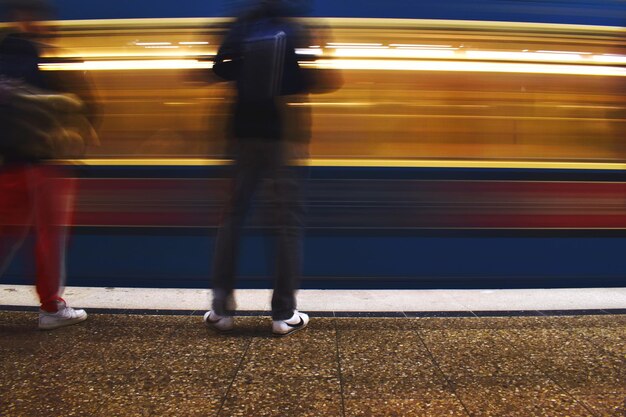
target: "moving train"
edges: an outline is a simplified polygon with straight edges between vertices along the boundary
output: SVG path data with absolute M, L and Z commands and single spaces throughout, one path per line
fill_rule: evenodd
M 289 102 L 295 113 L 306 106 L 312 113 L 310 155 L 299 168 L 306 177 L 307 217 L 303 288 L 489 288 L 623 286 L 626 282 L 626 34 L 621 21 L 626 11 L 621 1 L 491 1 L 462 2 L 453 0 L 442 6 L 389 1 L 386 7 L 319 1 L 305 21 L 317 35 L 314 43 L 298 53 L 316 55 L 316 60 L 302 64 L 319 73 L 341 72 L 342 88 Z M 71 285 L 174 287 L 208 287 L 214 237 L 228 183 L 226 126 L 234 91 L 211 74 L 212 59 L 232 19 L 216 16 L 228 9 L 223 3 L 171 10 L 144 5 L 142 11 L 90 4 L 88 9 L 69 0 L 60 1 L 59 21 L 52 22 L 56 35 L 42 68 L 52 77 L 82 74 L 92 87 L 78 93 L 100 108 L 100 146 L 89 149 L 84 158 L 56 162 L 70 166 L 80 184 L 68 266 Z M 272 265 L 266 243 L 268 205 L 261 192 L 244 242 L 240 272 L 242 287 L 266 288 Z M 22 284 L 33 273 L 24 257 L 9 269 L 3 280 Z

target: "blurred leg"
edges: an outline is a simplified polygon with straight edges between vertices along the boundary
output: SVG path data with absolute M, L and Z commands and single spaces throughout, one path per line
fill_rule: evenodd
M 303 210 L 300 193 L 301 183 L 296 168 L 290 165 L 290 143 L 278 143 L 279 147 L 274 150 L 276 157 L 275 164 L 270 174 L 271 187 L 274 206 L 274 230 L 276 242 L 276 266 L 272 304 L 272 315 L 274 320 L 285 320 L 291 318 L 296 307 L 295 291 L 299 288 L 301 277 Z
M 33 211 L 33 203 L 31 197 L 32 193 L 29 187 L 28 175 L 29 167 L 25 166 L 0 169 L 0 277 L 5 272 L 14 256 L 27 236 L 32 221 Z
M 213 277 L 213 310 L 220 315 L 230 315 L 233 308 L 232 296 L 235 286 L 235 276 L 240 242 L 244 220 L 250 206 L 253 195 L 261 180 L 261 170 L 262 164 L 260 163 L 257 144 L 252 141 L 241 141 L 237 146 L 230 198 L 225 208 L 223 218 L 217 234 L 214 258 Z
M 75 196 L 75 179 L 63 177 L 64 172 L 55 167 L 41 166 L 35 169 L 31 178 L 33 182 L 35 209 L 35 229 L 36 233 L 35 254 L 37 273 L 36 286 L 43 310 L 51 312 L 57 311 L 57 301 L 63 301 L 61 297 L 66 276 L 65 261 L 67 241 L 67 230 L 71 223 Z

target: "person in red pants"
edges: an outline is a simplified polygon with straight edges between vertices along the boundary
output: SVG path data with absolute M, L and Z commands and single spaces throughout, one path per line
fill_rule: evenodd
M 39 319 L 39 329 L 52 329 L 80 322 L 86 319 L 88 314 L 83 310 L 76 310 L 69 307 L 61 296 L 65 279 L 65 270 L 66 226 L 71 222 L 71 210 L 75 186 L 74 179 L 61 177 L 62 172 L 55 167 L 41 164 L 17 164 L 1 167 L 0 172 L 0 216 L 2 220 L 0 228 L 0 256 L 6 267 L 31 228 L 35 230 L 35 246 L 36 288 L 41 304 Z
M 35 248 L 36 288 L 41 304 L 39 316 L 39 329 L 52 329 L 77 323 L 87 319 L 86 311 L 70 308 L 61 296 L 65 279 L 66 227 L 70 224 L 74 195 L 74 179 L 65 178 L 60 168 L 47 164 L 44 158 L 24 147 L 17 146 L 21 138 L 12 131 L 16 117 L 7 109 L 1 109 L 2 115 L 0 126 L 0 275 L 3 273 L 30 230 L 34 230 L 36 238 Z M 15 22 L 15 32 L 0 39 L 0 76 L 4 80 L 13 80 L 46 91 L 54 90 L 46 82 L 38 66 L 40 59 L 37 39 L 41 29 L 39 23 L 49 10 L 46 2 L 35 0 L 25 0 L 17 2 L 9 2 L 8 16 Z M 44 129 L 36 120 L 30 120 L 33 129 Z

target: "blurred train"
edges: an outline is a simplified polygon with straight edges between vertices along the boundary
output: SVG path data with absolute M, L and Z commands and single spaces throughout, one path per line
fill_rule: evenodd
M 312 116 L 311 158 L 299 167 L 306 176 L 307 218 L 303 288 L 484 288 L 622 286 L 626 284 L 626 31 L 618 22 L 626 11 L 620 1 L 529 2 L 503 2 L 518 9 L 475 9 L 502 14 L 482 20 L 449 20 L 432 13 L 437 19 L 409 19 L 373 17 L 305 19 L 318 37 L 302 54 L 316 54 L 317 61 L 305 65 L 317 72 L 341 71 L 344 83 L 339 90 L 290 101 L 290 109 L 310 108 Z M 211 73 L 212 58 L 231 20 L 227 17 L 198 18 L 65 20 L 53 22 L 56 36 L 42 67 L 52 77 L 86 76 L 92 88 L 76 91 L 100 110 L 100 146 L 90 149 L 84 159 L 57 163 L 71 165 L 80 182 L 73 238 L 68 261 L 69 282 L 73 285 L 176 287 L 208 287 L 214 235 L 227 185 L 226 125 L 233 96 L 232 85 L 220 82 Z M 240 274 L 242 287 L 266 287 L 271 268 L 265 236 L 267 204 L 261 191 L 244 244 Z M 11 282 L 23 282 L 31 271 L 26 262 L 16 262 L 7 274 Z M 544 3 L 567 5 L 570 14 L 535 12 Z M 503 21 L 524 18 L 511 10 L 543 16 L 548 23 Z M 447 17 L 460 18 L 458 8 Z

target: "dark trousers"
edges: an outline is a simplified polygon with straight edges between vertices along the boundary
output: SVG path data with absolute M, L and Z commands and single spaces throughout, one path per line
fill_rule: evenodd
M 213 309 L 218 315 L 232 315 L 232 295 L 235 288 L 235 278 L 239 247 L 245 218 L 250 206 L 255 192 L 264 179 L 268 182 L 268 189 L 270 193 L 272 228 L 276 246 L 276 261 L 272 303 L 272 316 L 274 320 L 283 320 L 291 317 L 296 307 L 295 292 L 299 286 L 300 280 L 302 223 L 303 211 L 300 196 L 300 182 L 293 167 L 289 166 L 295 145 L 283 141 L 260 139 L 244 139 L 238 141 L 235 147 L 234 173 L 232 181 L 232 194 L 225 208 L 224 217 L 217 235 L 213 275 Z

